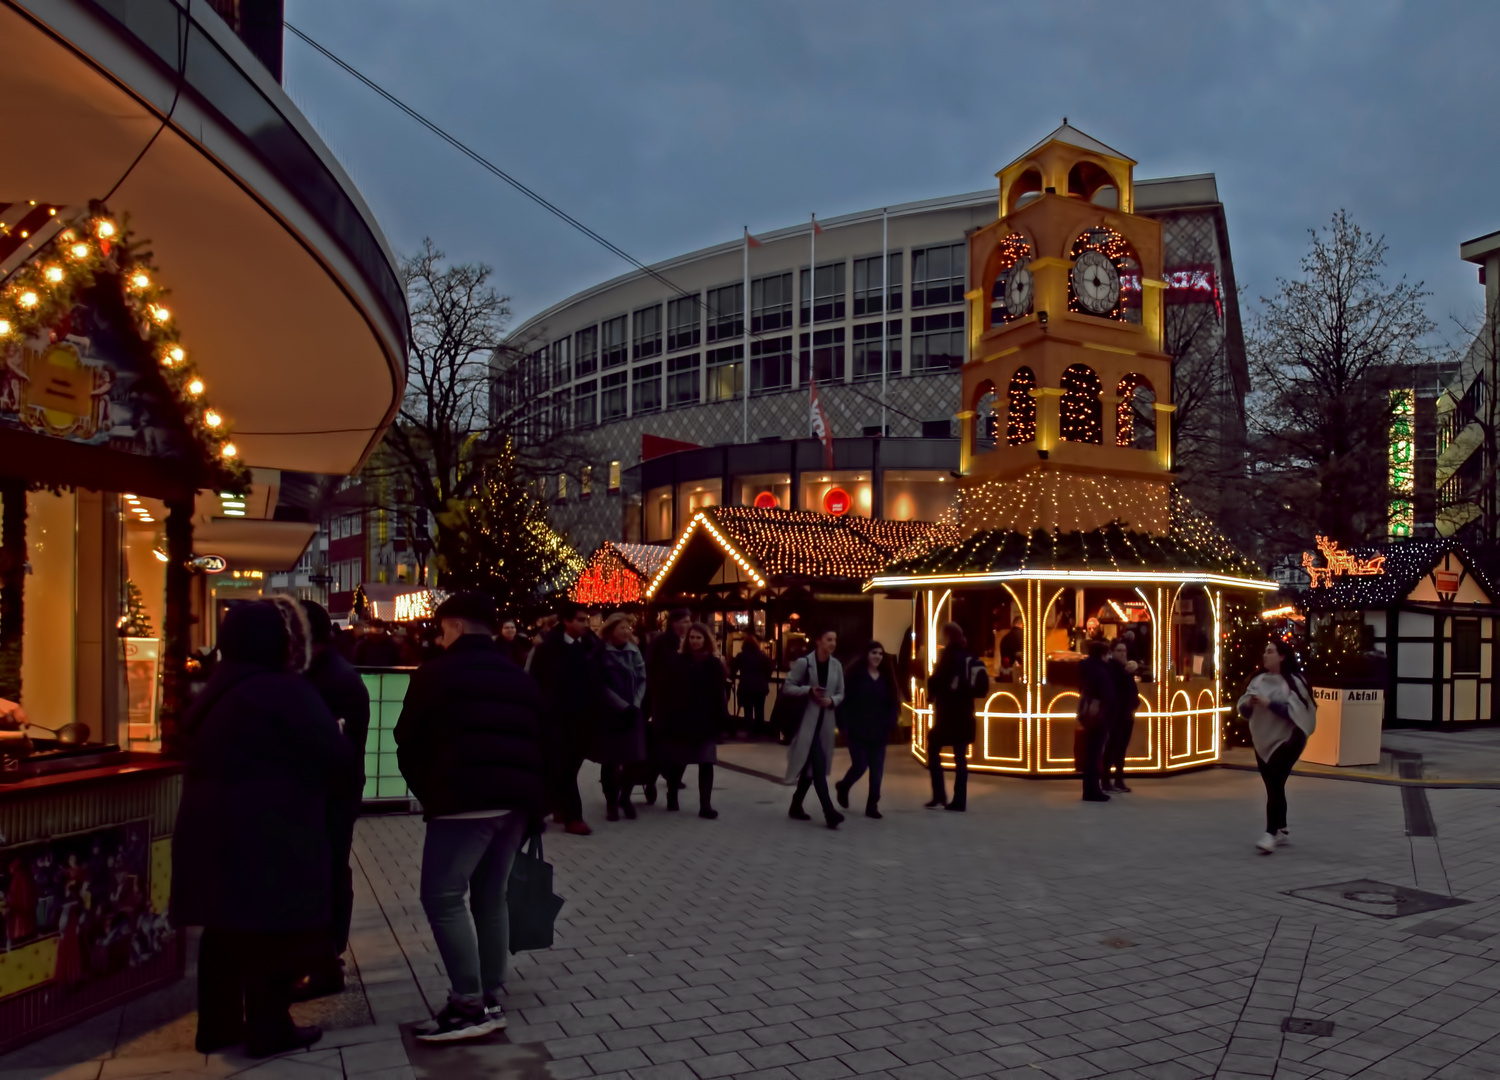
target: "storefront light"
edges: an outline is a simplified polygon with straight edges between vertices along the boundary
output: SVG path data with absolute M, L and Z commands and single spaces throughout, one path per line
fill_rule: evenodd
M 159 561 L 163 563 L 169 562 L 169 556 L 159 549 L 153 549 L 152 555 Z
M 205 389 L 205 385 L 202 379 L 194 377 L 188 384 L 187 388 L 190 394 L 196 396 L 202 393 Z
M 44 269 L 43 274 L 46 281 L 52 284 L 57 284 L 62 282 L 64 275 L 61 267 L 49 266 Z

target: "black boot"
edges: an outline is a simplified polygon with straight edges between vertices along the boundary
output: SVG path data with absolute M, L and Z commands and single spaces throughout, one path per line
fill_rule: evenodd
M 878 811 L 878 803 L 874 800 L 869 800 L 867 804 L 865 812 L 866 817 L 874 819 L 882 819 L 883 815 Z
M 803 821 L 811 820 L 810 816 L 803 808 L 803 802 L 811 786 L 811 781 L 805 778 L 799 779 L 789 810 L 789 817 Z
M 847 809 L 849 806 L 849 788 L 844 785 L 843 781 L 839 781 L 834 784 L 837 801 L 840 806 Z
M 701 764 L 699 768 L 698 782 L 700 802 L 699 818 L 712 820 L 718 818 L 718 812 L 711 807 L 714 775 L 714 768 L 712 764 Z

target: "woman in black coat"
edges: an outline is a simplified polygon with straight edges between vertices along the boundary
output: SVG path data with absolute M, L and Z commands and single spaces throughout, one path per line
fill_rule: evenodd
M 926 804 L 927 808 L 945 807 L 949 810 L 963 812 L 966 808 L 967 772 L 967 753 L 976 736 L 974 700 L 988 695 L 988 674 L 981 661 L 967 650 L 966 639 L 962 629 L 956 622 L 948 622 L 942 629 L 945 646 L 927 683 L 928 701 L 933 711 L 933 725 L 928 734 L 928 762 L 932 788 L 932 799 Z M 955 778 L 953 799 L 951 803 L 946 798 L 940 751 L 943 746 L 951 746 L 955 757 Z
M 173 839 L 171 915 L 176 926 L 204 926 L 199 952 L 197 1050 L 206 1054 L 244 1041 L 251 1056 L 265 1056 L 311 1045 L 321 1035 L 317 1027 L 296 1028 L 288 1012 L 294 980 L 324 944 L 331 919 L 331 858 L 326 808 L 330 795 L 358 783 L 355 753 L 314 687 L 297 674 L 307 663 L 305 624 L 288 626 L 301 610 L 257 601 L 232 609 L 219 632 L 221 662 L 183 722 L 189 748 L 182 797 Z
M 868 768 L 870 776 L 866 810 L 866 817 L 878 819 L 882 817 L 878 809 L 886 750 L 891 732 L 896 725 L 900 703 L 900 696 L 889 660 L 881 642 L 871 641 L 862 654 L 849 665 L 845 674 L 845 697 L 838 709 L 838 725 L 844 731 L 851 759 L 851 766 L 842 779 L 834 785 L 841 806 L 848 808 L 850 790 Z
M 686 632 L 682 649 L 667 670 L 667 684 L 657 699 L 662 709 L 660 757 L 667 782 L 667 810 L 679 810 L 678 792 L 687 764 L 697 764 L 700 800 L 699 816 L 710 820 L 719 816 L 711 804 L 717 741 L 727 719 L 727 669 L 714 648 L 713 632 L 705 624 L 694 621 Z
M 1106 660 L 1107 646 L 1101 639 L 1088 641 L 1088 655 L 1079 664 L 1080 694 L 1078 721 L 1081 728 L 1079 750 L 1082 759 L 1079 764 L 1083 780 L 1082 800 L 1098 802 L 1110 801 L 1101 789 L 1100 776 L 1109 733 L 1117 710 L 1115 682 Z

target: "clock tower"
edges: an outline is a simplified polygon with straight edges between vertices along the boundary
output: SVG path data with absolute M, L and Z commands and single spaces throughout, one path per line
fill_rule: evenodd
M 1162 352 L 1163 317 L 1162 240 L 1159 222 L 1133 214 L 1133 160 L 1065 123 L 999 172 L 998 218 L 969 236 L 969 348 L 963 372 L 961 486 L 967 494 L 964 530 L 1085 532 L 1117 522 L 1129 530 L 1163 535 L 1170 528 L 1171 358 Z

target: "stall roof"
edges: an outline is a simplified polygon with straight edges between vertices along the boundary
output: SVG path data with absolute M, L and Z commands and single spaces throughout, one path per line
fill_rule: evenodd
M 1410 598 L 1441 601 L 1445 595 L 1472 603 L 1493 604 L 1499 595 L 1493 583 L 1461 544 L 1446 539 L 1413 539 L 1377 545 L 1360 545 L 1348 548 L 1334 546 L 1334 559 L 1321 544 L 1318 553 L 1308 552 L 1304 557 L 1304 567 L 1310 559 L 1315 570 L 1330 572 L 1319 577 L 1321 583 L 1295 590 L 1302 607 L 1312 611 L 1335 611 L 1385 607 Z M 1341 555 L 1349 558 L 1342 570 L 1337 564 Z M 1432 589 L 1423 590 L 1424 582 L 1431 582 Z M 1470 591 L 1476 585 L 1479 594 Z
M 666 562 L 672 548 L 665 544 L 620 543 L 605 541 L 595 555 L 608 548 L 619 556 L 621 560 L 638 573 L 643 580 L 650 581 Z
M 1170 526 L 1163 536 L 1125 528 L 1116 522 L 1093 530 L 1064 532 L 1037 528 L 1027 532 L 999 529 L 965 532 L 956 515 L 945 515 L 921 541 L 901 551 L 880 574 L 877 585 L 885 578 L 953 574 L 987 574 L 1044 570 L 1099 571 L 1205 572 L 1260 579 L 1265 576 L 1260 567 L 1238 551 L 1206 516 L 1195 510 L 1174 487 L 1170 497 Z
M 655 597 L 672 580 L 678 587 L 667 592 L 696 591 L 706 584 L 723 556 L 741 557 L 752 578 L 765 583 L 777 578 L 788 579 L 863 582 L 881 569 L 897 551 L 917 541 L 932 528 L 931 523 L 910 521 L 903 522 L 847 516 L 837 517 L 813 512 L 745 507 L 711 507 L 695 514 L 648 588 L 648 597 Z M 693 547 L 704 555 L 684 558 Z

